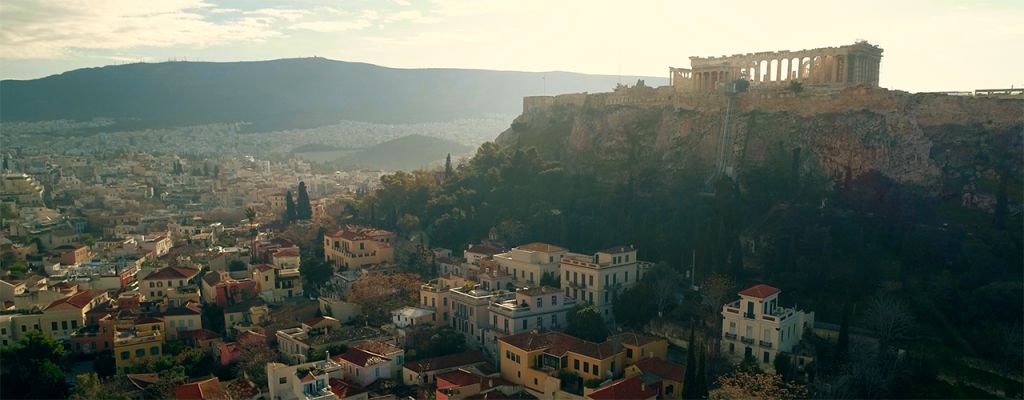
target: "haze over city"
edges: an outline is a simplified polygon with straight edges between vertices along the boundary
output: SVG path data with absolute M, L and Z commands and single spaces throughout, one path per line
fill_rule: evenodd
M 885 47 L 881 86 L 911 91 L 951 91 L 1024 85 L 1018 66 L 1024 62 L 1023 52 L 1012 50 L 1024 41 L 1024 3 L 1011 0 L 958 1 L 942 0 L 881 1 L 792 1 L 776 4 L 750 0 L 719 2 L 638 1 L 627 3 L 579 1 L 475 1 L 453 0 L 411 1 L 299 1 L 295 2 L 184 0 L 142 2 L 113 0 L 80 2 L 7 0 L 0 4 L 0 79 L 33 79 L 78 68 L 139 61 L 156 62 L 171 60 L 222 61 L 257 60 L 315 56 L 404 68 L 442 67 L 534 71 L 564 71 L 616 75 L 666 76 L 666 66 L 687 67 L 689 56 L 729 55 L 760 49 L 806 49 L 863 39 Z

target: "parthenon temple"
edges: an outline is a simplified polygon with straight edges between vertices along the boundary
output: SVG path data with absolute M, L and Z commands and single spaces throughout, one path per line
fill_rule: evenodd
M 880 60 L 884 50 L 863 40 L 850 45 L 794 51 L 761 52 L 718 57 L 690 57 L 691 69 L 670 67 L 670 81 L 672 86 L 683 92 L 717 92 L 721 84 L 738 79 L 748 79 L 752 88 L 790 85 L 791 81 L 801 82 L 808 87 L 842 87 L 858 85 L 878 86 Z

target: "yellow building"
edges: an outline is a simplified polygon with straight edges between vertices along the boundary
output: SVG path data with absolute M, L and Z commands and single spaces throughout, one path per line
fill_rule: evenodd
M 164 322 L 159 319 L 148 317 L 144 317 L 136 319 L 119 320 L 117 324 L 117 331 L 114 335 L 113 342 L 113 352 L 117 370 L 124 371 L 130 366 L 156 359 L 162 355 L 162 345 L 164 341 L 163 328 Z
M 625 377 L 630 377 L 639 376 L 645 374 L 652 374 L 661 378 L 660 393 L 662 399 L 680 399 L 682 396 L 682 386 L 684 379 L 685 371 L 685 367 L 662 359 L 654 358 L 645 358 L 629 366 L 625 371 Z
M 583 381 L 594 379 L 604 380 L 620 377 L 626 367 L 646 357 L 665 358 L 668 345 L 666 340 L 633 333 L 625 333 L 612 336 L 602 343 L 590 342 L 558 331 L 542 333 L 534 331 L 499 338 L 499 357 L 501 377 L 513 383 L 521 385 L 538 398 L 551 399 L 558 397 L 563 385 L 559 376 L 562 371 L 579 375 L 579 382 L 565 384 L 581 385 Z
M 140 280 L 140 290 L 147 298 L 154 299 L 159 299 L 165 297 L 181 297 L 183 301 L 192 300 L 199 301 L 197 290 L 192 293 L 184 293 L 189 290 L 182 288 L 189 287 L 194 287 L 199 288 L 195 284 L 195 280 L 200 270 L 190 268 L 172 267 L 165 267 L 152 272 Z
M 394 232 L 367 227 L 348 225 L 342 230 L 333 233 L 329 233 L 324 236 L 324 248 L 325 260 L 339 266 L 350 268 L 357 268 L 370 265 L 385 263 L 394 263 L 394 250 L 392 246 L 395 236 Z
M 472 282 L 461 277 L 449 275 L 440 277 L 421 285 L 420 289 L 421 307 L 434 310 L 431 322 L 436 325 L 448 325 L 450 320 L 452 309 L 450 293 L 450 289 L 456 287 L 462 287 Z
M 86 313 L 95 307 L 109 301 L 108 292 L 102 291 L 85 290 L 54 301 L 41 312 L 21 314 L 14 315 L 10 321 L 13 341 L 17 341 L 31 331 L 37 331 L 55 340 L 69 340 L 73 332 L 86 324 Z

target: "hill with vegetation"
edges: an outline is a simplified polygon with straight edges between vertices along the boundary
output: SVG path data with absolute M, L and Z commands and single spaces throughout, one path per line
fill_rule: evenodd
M 500 114 L 517 114 L 522 108 L 521 97 L 546 93 L 607 91 L 621 81 L 630 82 L 642 78 L 649 82 L 664 83 L 664 78 L 591 75 L 563 72 L 524 72 L 457 69 L 397 69 L 368 64 L 316 58 L 249 62 L 180 62 L 142 63 L 81 69 L 33 80 L 5 80 L 0 83 L 0 121 L 80 120 L 108 117 L 118 122 L 118 129 L 126 130 L 230 122 L 249 122 L 249 130 L 260 131 L 317 127 L 336 123 L 342 120 L 393 123 L 433 122 Z
M 663 322 L 695 324 L 710 342 L 719 336 L 720 304 L 746 285 L 761 282 L 782 288 L 784 304 L 814 311 L 818 320 L 871 331 L 874 341 L 808 342 L 817 357 L 811 391 L 826 398 L 979 397 L 1020 396 L 1024 275 L 1022 167 L 1021 100 L 1003 100 L 858 89 L 847 93 L 750 94 L 737 101 L 727 174 L 711 183 L 725 103 L 722 99 L 650 101 L 611 101 L 613 94 L 590 95 L 585 101 L 536 109 L 520 116 L 496 143 L 487 143 L 439 184 L 429 172 L 399 173 L 382 178 L 382 188 L 348 207 L 350 220 L 409 231 L 426 230 L 435 246 L 459 249 L 489 236 L 510 246 L 533 241 L 549 242 L 585 253 L 620 244 L 635 244 L 640 258 L 659 263 L 659 275 L 636 293 L 627 290 L 617 301 L 618 323 L 641 327 L 665 310 Z M 679 305 L 653 304 L 659 281 L 675 282 L 670 287 L 687 287 L 679 277 L 691 271 L 701 292 L 689 292 Z M 718 286 L 721 293 L 711 297 L 704 289 Z

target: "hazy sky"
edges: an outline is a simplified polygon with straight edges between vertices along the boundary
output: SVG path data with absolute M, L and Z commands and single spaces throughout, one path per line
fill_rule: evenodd
M 536 71 L 563 70 L 590 73 L 667 76 L 668 66 L 689 67 L 688 56 L 720 55 L 767 50 L 790 50 L 848 44 L 862 38 L 882 47 L 881 86 L 913 91 L 962 90 L 1024 86 L 1024 0 L 939 0 L 691 1 L 509 0 L 385 0 L 371 1 L 123 0 L 0 0 L 0 78 L 31 79 L 78 68 L 139 61 L 189 60 L 227 61 L 316 56 L 397 67 L 454 67 Z

